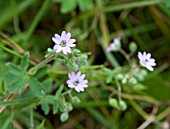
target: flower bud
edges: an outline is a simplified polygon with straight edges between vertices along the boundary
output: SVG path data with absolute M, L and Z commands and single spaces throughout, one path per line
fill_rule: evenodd
M 116 99 L 112 98 L 109 99 L 109 104 L 113 107 L 119 109 L 118 103 Z
M 81 102 L 79 98 L 76 96 L 75 95 L 72 99 L 72 102 L 76 104 L 80 103 Z
M 136 52 L 137 48 L 137 47 L 136 43 L 132 42 L 131 44 L 130 42 L 129 48 L 132 53 Z
M 73 64 L 73 68 L 72 66 L 73 71 L 78 71 L 79 67 L 78 64 Z
M 135 77 L 132 77 L 128 80 L 129 84 L 135 85 L 133 84 L 137 84 L 137 79 Z
M 139 73 L 135 73 L 134 75 L 139 81 L 143 81 L 144 80 L 144 76 L 143 75 Z
M 80 60 L 84 60 L 83 61 L 88 59 L 88 56 L 85 54 L 81 54 L 80 56 Z
M 75 49 L 73 50 L 73 54 L 75 57 L 79 57 L 81 53 L 81 51 L 77 49 Z
M 55 51 L 52 49 L 52 48 L 47 48 L 47 52 Z
M 123 111 L 127 109 L 127 106 L 125 102 L 121 100 L 120 100 L 119 104 L 120 110 L 122 110 Z
M 68 112 L 72 110 L 73 110 L 73 108 L 71 104 L 69 102 L 66 106 Z
M 69 116 L 67 112 L 65 112 L 61 114 L 60 119 L 62 122 L 66 122 L 64 121 L 68 120 Z
M 120 82 L 123 84 L 126 84 L 127 82 L 127 78 L 122 78 L 124 79 Z
M 122 80 L 123 79 L 123 75 L 121 74 L 117 74 L 116 77 L 118 80 Z

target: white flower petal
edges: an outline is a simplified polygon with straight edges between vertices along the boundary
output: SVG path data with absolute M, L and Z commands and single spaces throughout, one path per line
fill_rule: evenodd
M 66 40 L 66 32 L 64 30 L 61 35 L 61 40 Z
M 67 44 L 67 46 L 71 47 L 75 47 L 77 45 L 75 44 Z
M 52 37 L 52 41 L 57 44 L 61 43 L 59 42 L 58 41 L 55 37 Z
M 66 40 L 67 43 L 70 39 L 71 35 L 72 34 L 68 33 L 66 35 L 65 41 Z
M 71 51 L 70 47 L 66 46 L 64 49 L 68 52 L 66 53 L 71 53 Z
M 147 65 L 146 68 L 151 71 L 153 71 L 153 67 L 149 65 Z
M 53 48 L 56 52 L 57 53 L 61 52 L 62 48 L 60 45 L 55 45 Z
M 57 34 L 54 35 L 57 42 L 60 43 L 61 41 L 61 37 Z
M 69 44 L 72 44 L 77 41 L 74 39 L 70 39 L 66 42 Z
M 84 80 L 85 76 L 85 74 L 82 74 L 79 78 L 80 83 L 82 80 Z
M 142 53 L 140 52 L 138 52 L 138 58 L 141 59 L 142 59 Z
M 156 60 L 152 58 L 148 60 L 150 61 L 148 62 L 150 62 L 154 63 L 155 61 Z
M 72 85 L 68 85 L 69 88 L 74 88 L 76 86 Z
M 63 52 L 66 56 L 67 54 L 67 50 L 66 49 L 62 49 Z
M 151 54 L 149 52 L 146 56 L 146 60 L 147 58 L 149 60 L 151 56 Z
M 69 85 L 73 85 L 73 81 L 72 80 L 68 80 L 67 83 Z

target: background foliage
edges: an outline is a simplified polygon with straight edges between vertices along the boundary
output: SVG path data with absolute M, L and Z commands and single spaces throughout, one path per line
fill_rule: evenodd
M 145 128 L 152 129 L 166 129 L 164 124 L 170 124 L 170 71 L 169 67 L 170 57 L 170 4 L 169 0 L 68 0 L 0 0 L 0 69 L 0 97 L 1 99 L 0 106 L 7 106 L 6 110 L 0 114 L 0 125 L 1 129 L 16 129 L 33 128 L 40 129 L 44 128 L 51 129 L 57 128 L 58 129 L 102 129 L 106 128 L 111 129 L 135 129 L 148 120 L 150 115 L 154 115 L 155 119 Z M 73 105 L 74 110 L 70 112 L 68 121 L 62 123 L 60 120 L 60 115 L 62 111 L 58 111 L 57 104 L 62 110 L 62 104 L 55 100 L 61 92 L 68 89 L 67 86 L 61 86 L 67 79 L 68 70 L 60 63 L 51 61 L 47 66 L 41 68 L 34 74 L 28 74 L 29 70 L 44 58 L 47 48 L 52 48 L 54 44 L 50 38 L 56 33 L 60 34 L 64 30 L 70 32 L 77 41 L 77 46 L 81 51 L 89 56 L 88 60 L 89 66 L 81 70 L 86 73 L 89 82 L 89 86 L 84 93 L 78 93 L 74 92 L 74 96 L 78 96 L 81 100 L 81 103 Z M 117 92 L 115 85 L 115 81 L 112 82 L 107 78 L 109 74 L 105 69 L 106 67 L 114 70 L 117 66 L 126 66 L 127 63 L 124 57 L 119 53 L 108 54 L 105 49 L 116 36 L 121 36 L 122 45 L 126 52 L 129 52 L 128 46 L 130 42 L 135 42 L 138 47 L 138 51 L 146 51 L 151 53 L 156 60 L 157 65 L 154 72 L 150 72 L 145 80 L 140 82 L 141 86 L 132 87 L 128 86 L 123 87 L 122 98 L 127 102 L 127 110 L 121 111 L 109 105 L 108 98 L 110 94 Z M 23 86 L 28 83 L 32 92 L 28 90 L 22 94 L 20 93 Z M 19 93 L 9 101 L 4 101 L 4 98 L 15 92 Z M 133 55 L 137 60 L 137 52 Z M 43 92 L 49 95 L 43 97 Z M 5 86 L 8 86 L 9 91 L 6 90 Z M 144 90 L 139 89 L 144 87 Z

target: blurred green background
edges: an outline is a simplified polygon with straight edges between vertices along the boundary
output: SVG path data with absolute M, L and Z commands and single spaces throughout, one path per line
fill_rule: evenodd
M 23 51 L 19 51 L 20 46 L 25 51 L 29 51 L 34 57 L 43 61 L 47 48 L 52 48 L 54 44 L 51 39 L 54 34 L 56 33 L 60 34 L 64 30 L 71 33 L 73 38 L 77 39 L 77 47 L 83 52 L 92 52 L 89 56 L 89 64 L 94 65 L 99 65 L 106 64 L 109 68 L 113 68 L 109 61 L 105 51 L 105 49 L 115 37 L 120 36 L 121 38 L 123 48 L 128 52 L 128 46 L 130 42 L 135 42 L 138 47 L 138 51 L 144 51 L 152 53 L 152 57 L 156 59 L 157 65 L 154 72 L 150 74 L 146 81 L 142 82 L 147 86 L 146 94 L 162 102 L 167 106 L 159 109 L 160 111 L 169 107 L 170 105 L 170 70 L 169 66 L 170 60 L 170 0 L 0 0 L 0 30 L 10 38 L 10 39 L 18 44 L 19 48 L 11 46 L 4 38 L 1 32 L 0 41 L 1 46 L 5 45 L 17 53 L 23 54 Z M 124 112 L 111 108 L 107 101 L 107 91 L 103 95 L 102 83 L 96 83 L 97 81 L 101 81 L 98 77 L 95 81 L 95 77 L 91 77 L 88 75 L 91 80 L 90 87 L 87 92 L 88 95 L 87 104 L 82 102 L 80 105 L 75 106 L 75 110 L 70 113 L 70 118 L 66 123 L 61 123 L 58 116 L 54 116 L 50 114 L 46 116 L 48 128 L 51 129 L 55 128 L 60 129 L 113 129 L 134 129 L 144 122 L 144 120 L 133 108 L 134 104 L 128 101 L 128 109 Z M 4 63 L 8 62 L 18 63 L 21 60 L 16 56 L 1 48 L 0 49 L 0 72 L 3 76 Z M 126 59 L 118 53 L 113 53 L 120 65 L 126 64 Z M 144 108 L 146 112 L 150 113 L 153 105 L 141 102 L 139 105 Z M 148 126 L 147 129 L 166 129 L 156 123 Z M 161 122 L 168 121 L 170 124 L 170 117 L 166 116 Z M 135 57 L 137 60 L 137 51 Z M 83 97 L 84 94 L 79 94 Z M 37 109 L 38 112 L 42 112 Z M 36 119 L 41 119 L 40 117 Z

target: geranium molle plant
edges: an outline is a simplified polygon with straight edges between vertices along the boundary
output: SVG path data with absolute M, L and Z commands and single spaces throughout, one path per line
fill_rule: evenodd
M 61 35 L 60 37 L 58 34 L 53 35 L 55 36 L 53 37 L 52 38 L 53 42 L 55 42 L 55 44 L 53 48 L 56 52 L 56 53 L 60 53 L 61 51 L 66 55 L 72 52 L 71 47 L 75 47 L 77 45 L 73 44 L 77 41 L 74 39 L 70 39 L 71 37 L 71 33 L 66 33 L 64 30 Z

